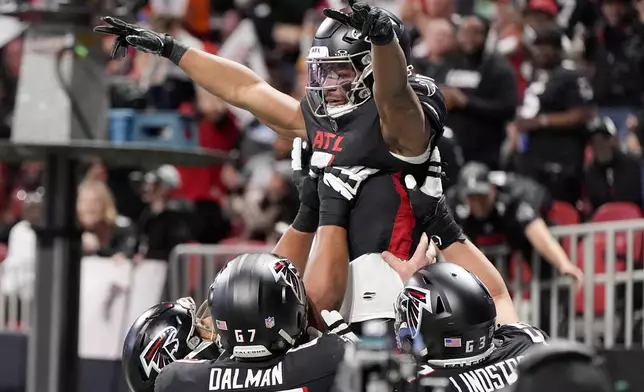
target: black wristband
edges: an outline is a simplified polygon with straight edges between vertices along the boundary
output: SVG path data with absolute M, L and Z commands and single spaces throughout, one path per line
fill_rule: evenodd
M 320 201 L 319 222 L 319 226 L 338 226 L 347 229 L 349 224 L 351 207 L 350 203 L 344 199 L 327 198 Z
M 166 34 L 163 39 L 164 43 L 163 49 L 161 55 L 167 58 L 171 61 L 176 65 L 180 65 L 178 64 L 189 48 L 178 41 L 172 38 L 170 35 Z
M 296 230 L 300 232 L 307 233 L 312 233 L 316 232 L 318 226 L 319 216 L 319 212 L 310 208 L 303 204 L 300 204 L 298 212 L 291 226 Z

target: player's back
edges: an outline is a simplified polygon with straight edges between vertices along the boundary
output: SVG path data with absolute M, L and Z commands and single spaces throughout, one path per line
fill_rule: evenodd
M 238 361 L 225 355 L 214 361 L 177 361 L 166 367 L 156 379 L 155 392 L 195 392 L 218 391 L 262 391 L 325 392 L 330 390 L 333 384 L 338 365 L 343 358 L 346 341 L 336 335 L 329 334 L 313 340 L 288 351 L 285 355 L 264 361 Z
M 422 386 L 424 378 L 443 378 L 449 380 L 448 392 L 489 392 L 501 390 L 516 381 L 516 371 L 518 364 L 522 361 L 527 350 L 537 344 L 544 344 L 545 336 L 540 330 L 522 323 L 503 325 L 494 332 L 494 342 L 495 348 L 491 355 L 481 362 L 463 367 L 437 367 L 430 364 L 423 365 L 419 373 L 419 379 Z

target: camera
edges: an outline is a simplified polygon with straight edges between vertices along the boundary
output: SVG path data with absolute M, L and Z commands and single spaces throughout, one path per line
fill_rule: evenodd
M 398 352 L 395 342 L 393 330 L 388 323 L 380 321 L 366 321 L 363 326 L 363 332 L 358 342 L 346 348 L 343 360 L 340 364 L 334 387 L 334 392 L 389 392 L 393 391 L 406 392 L 445 392 L 449 383 L 448 379 L 432 379 L 420 382 L 416 380 L 419 362 L 413 355 Z

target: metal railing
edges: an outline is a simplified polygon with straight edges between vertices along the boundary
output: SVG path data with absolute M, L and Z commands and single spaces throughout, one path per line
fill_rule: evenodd
M 24 273 L 20 270 L 16 270 L 15 265 L 13 269 L 5 273 L 4 266 L 0 263 L 0 332 L 6 331 L 11 332 L 26 332 L 30 324 L 33 296 L 33 266 L 26 266 Z M 2 288 L 3 278 L 12 279 L 9 285 L 7 280 Z
M 572 279 L 554 273 L 554 277 L 547 280 L 540 279 L 541 268 L 552 268 L 544 265 L 543 259 L 534 251 L 529 260 L 530 280 L 526 283 L 523 278 L 525 260 L 519 252 L 511 252 L 506 246 L 483 248 L 484 252 L 497 267 L 505 278 L 517 309 L 524 315 L 523 321 L 547 329 L 551 336 L 579 340 L 586 343 L 598 344 L 610 349 L 618 343 L 628 348 L 633 347 L 636 340 L 644 348 L 644 324 L 636 328 L 636 319 L 641 320 L 644 297 L 644 274 L 642 255 L 644 236 L 644 219 L 552 227 L 550 231 L 563 245 L 572 262 L 580 266 L 584 272 L 584 281 L 578 290 Z M 509 262 L 515 265 L 513 276 L 509 277 Z M 545 314 L 550 318 L 547 326 L 540 317 Z M 521 312 L 525 307 L 527 301 L 527 312 Z M 604 271 L 598 271 L 595 267 L 601 267 Z M 541 302 L 547 300 L 547 306 Z
M 175 247 L 170 256 L 168 281 L 170 298 L 178 298 L 188 296 L 194 297 L 198 302 L 206 299 L 208 289 L 220 269 L 229 261 L 243 253 L 263 253 L 272 251 L 272 246 L 243 244 L 239 245 L 217 245 L 183 244 Z
M 523 280 L 524 266 L 521 255 L 511 252 L 506 246 L 490 247 L 482 249 L 503 275 L 523 321 L 546 329 L 551 336 L 574 339 L 611 348 L 619 344 L 629 348 L 637 345 L 644 346 L 644 323 L 640 325 L 644 300 L 644 270 L 642 266 L 644 246 L 644 219 L 635 220 L 553 227 L 550 232 L 563 244 L 571 260 L 585 271 L 585 276 L 581 289 L 577 290 L 571 278 L 554 274 L 554 278 L 540 280 L 542 268 L 548 268 L 537 254 L 532 254 L 526 264 L 530 270 L 530 279 Z M 177 246 L 172 252 L 169 262 L 168 294 L 171 299 L 190 295 L 200 301 L 207 297 L 207 290 L 217 273 L 225 263 L 242 253 L 270 252 L 272 247 L 260 245 L 209 245 L 188 244 Z M 0 294 L 0 331 L 27 331 L 32 301 L 21 299 L 20 292 L 8 295 Z

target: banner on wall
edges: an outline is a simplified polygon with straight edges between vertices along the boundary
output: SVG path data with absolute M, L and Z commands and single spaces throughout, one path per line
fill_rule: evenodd
M 167 276 L 167 261 L 145 260 L 135 266 L 127 260 L 118 261 L 111 258 L 91 257 L 84 257 L 81 263 L 80 310 L 78 356 L 83 359 L 120 360 L 123 342 L 129 328 L 139 315 L 152 306 L 160 302 Z

